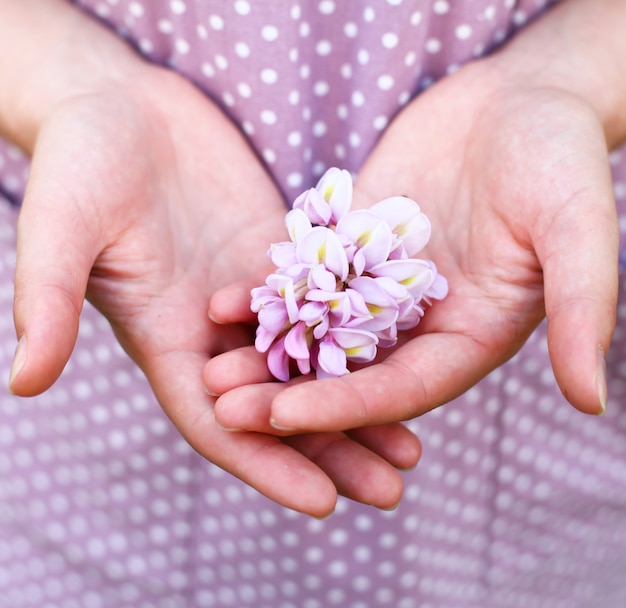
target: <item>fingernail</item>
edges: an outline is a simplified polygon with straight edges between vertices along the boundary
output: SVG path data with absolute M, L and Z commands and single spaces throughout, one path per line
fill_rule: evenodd
M 282 426 L 278 424 L 277 424 L 274 418 L 270 418 L 270 424 L 273 428 L 277 430 L 282 431 L 292 432 L 297 430 L 298 429 Z
M 9 382 L 9 388 L 11 391 L 11 387 L 15 379 L 19 374 L 25 364 L 27 351 L 26 344 L 26 337 L 27 336 L 23 335 L 18 342 L 15 353 L 13 362 L 10 373 Z
M 213 398 L 219 397 L 220 396 L 219 394 L 212 391 L 205 385 L 203 388 L 204 388 L 205 393 L 209 396 Z
M 596 384 L 599 402 L 600 402 L 601 410 L 598 415 L 604 414 L 606 410 L 607 400 L 606 364 L 604 352 L 601 346 L 598 350 L 598 357 L 596 377 Z

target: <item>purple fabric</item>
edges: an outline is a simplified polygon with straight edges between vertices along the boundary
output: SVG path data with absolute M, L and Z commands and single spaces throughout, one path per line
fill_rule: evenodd
M 405 496 L 397 511 L 382 512 L 341 499 L 332 518 L 319 521 L 282 509 L 199 457 L 183 441 L 156 404 L 144 378 L 117 345 L 108 324 L 88 305 L 84 311 L 76 350 L 60 381 L 46 395 L 20 400 L 0 387 L 0 608 L 296 607 L 492 608 L 511 607 L 616 608 L 626 605 L 626 406 L 626 294 L 623 286 L 618 326 L 608 360 L 609 400 L 606 416 L 595 420 L 577 413 L 563 401 L 550 370 L 543 324 L 516 357 L 455 402 L 410 423 L 423 440 L 425 456 L 417 469 L 405 475 Z M 544 8 L 545 2 L 494 0 L 421 0 L 261 2 L 86 0 L 80 4 L 117 29 L 152 61 L 170 65 L 197 83 L 238 122 L 290 200 L 332 164 L 357 171 L 389 119 L 416 93 L 460 64 L 489 50 Z M 0 152 L 0 226 L 0 374 L 7 378 L 15 344 L 11 313 L 17 207 L 25 182 L 27 163 L 15 149 L 3 144 Z M 622 226 L 626 229 L 626 152 L 611 156 Z

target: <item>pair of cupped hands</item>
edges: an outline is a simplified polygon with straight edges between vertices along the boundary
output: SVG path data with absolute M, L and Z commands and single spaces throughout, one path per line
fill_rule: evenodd
M 253 346 L 255 319 L 250 310 L 250 288 L 262 284 L 270 266 L 266 253 L 271 242 L 286 240 L 284 199 L 240 132 L 207 98 L 177 74 L 146 64 L 128 86 L 93 88 L 57 102 L 37 131 L 29 182 L 19 221 L 14 320 L 19 341 L 10 386 L 17 395 L 33 395 L 47 389 L 59 376 L 73 349 L 85 295 L 109 319 L 120 343 L 144 371 L 162 407 L 193 449 L 279 503 L 321 518 L 333 511 L 338 494 L 382 508 L 394 508 L 402 494 L 401 470 L 415 466 L 420 456 L 420 441 L 401 423 L 454 399 L 514 354 L 547 313 L 550 357 L 558 383 L 568 400 L 583 412 L 601 413 L 606 400 L 604 357 L 613 331 L 616 301 L 617 227 L 604 133 L 598 117 L 583 100 L 558 88 L 527 86 L 508 77 L 493 59 L 484 59 L 465 66 L 412 101 L 389 126 L 355 179 L 355 205 L 363 207 L 399 193 L 417 201 L 432 223 L 432 237 L 424 253 L 449 281 L 449 296 L 429 309 L 421 324 L 371 365 L 338 379 L 314 380 L 303 376 L 284 383 L 272 382 L 264 357 Z

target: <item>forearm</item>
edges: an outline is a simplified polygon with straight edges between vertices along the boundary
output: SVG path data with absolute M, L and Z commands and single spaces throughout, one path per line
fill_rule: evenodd
M 64 0 L 0 0 L 0 134 L 22 148 L 28 153 L 32 151 L 39 127 L 52 108 L 67 98 L 92 92 L 95 88 L 105 88 L 121 81 L 132 82 L 133 72 L 142 63 L 131 49 L 103 27 Z
M 492 63 L 501 71 L 503 76 L 514 84 L 522 79 L 532 86 L 558 88 L 577 95 L 594 109 L 602 123 L 608 145 L 611 149 L 626 141 L 626 2 L 622 0 L 563 0 L 560 4 L 522 32 L 492 58 Z

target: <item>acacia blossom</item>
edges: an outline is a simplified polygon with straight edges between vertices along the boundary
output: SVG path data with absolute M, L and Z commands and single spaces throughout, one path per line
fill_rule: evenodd
M 253 289 L 251 308 L 259 317 L 255 345 L 259 352 L 267 353 L 268 369 L 278 380 L 289 380 L 292 360 L 302 375 L 315 371 L 318 378 L 336 377 L 349 373 L 348 362 L 367 363 L 373 361 L 379 347 L 386 348 L 396 345 L 398 331 L 411 329 L 418 324 L 433 299 L 442 300 L 447 294 L 449 286 L 432 261 L 413 258 L 428 242 L 431 232 L 430 222 L 414 201 L 402 196 L 388 198 L 367 209 L 350 211 L 353 185 L 351 175 L 345 170 L 331 168 L 322 176 L 317 185 L 297 197 L 285 220 L 290 240 L 271 245 L 268 254 L 276 270 L 267 277 L 265 285 Z

